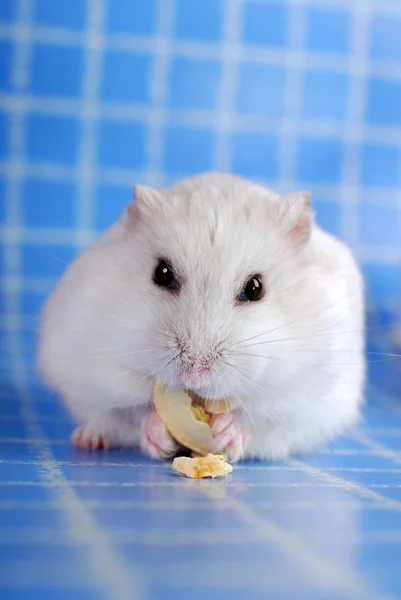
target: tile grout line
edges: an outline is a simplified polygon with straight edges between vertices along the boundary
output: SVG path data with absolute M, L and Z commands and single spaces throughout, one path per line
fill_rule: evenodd
M 151 126 L 160 126 L 165 120 L 166 115 L 163 106 L 166 86 L 160 82 L 153 92 L 155 108 L 150 112 L 146 105 L 131 103 L 109 103 L 97 101 L 97 106 L 85 105 L 85 101 L 66 98 L 55 98 L 25 94 L 23 99 L 12 93 L 0 93 L 0 108 L 17 114 L 29 111 L 68 117 L 75 117 L 84 109 L 89 120 L 95 119 L 96 116 L 108 120 L 139 123 L 145 122 Z M 357 125 L 351 124 L 346 128 L 339 127 L 343 121 L 306 117 L 294 126 L 295 111 L 292 117 L 280 116 L 282 117 L 266 116 L 262 122 L 259 117 L 251 114 L 239 114 L 232 110 L 229 119 L 223 118 L 224 129 L 230 133 L 240 132 L 251 133 L 275 133 L 281 124 L 284 133 L 293 136 L 299 132 L 305 135 L 311 135 L 323 139 L 328 138 L 350 143 L 360 140 L 360 132 Z M 211 127 L 216 124 L 215 110 L 207 109 L 171 109 L 169 116 L 173 124 L 190 126 L 196 128 Z M 395 144 L 399 141 L 400 128 L 376 125 L 365 125 L 364 130 L 364 140 L 380 144 L 386 143 Z M 228 63 L 224 66 L 229 72 L 227 90 L 235 91 L 236 70 L 237 66 L 231 55 L 231 67 Z M 163 73 L 167 72 L 169 63 L 165 57 L 164 60 L 155 72 L 154 76 L 163 81 Z M 240 45 L 233 47 L 239 61 L 241 57 Z M 300 81 L 294 81 L 294 91 L 299 85 Z M 153 156 L 158 156 L 159 152 L 156 145 Z M 296 56 L 297 64 L 301 64 L 301 56 Z M 288 99 L 289 105 L 296 101 Z M 74 166 L 70 168 L 71 172 L 75 170 Z
M 31 162 L 25 165 L 26 174 L 33 176 L 55 181 L 67 182 L 72 180 L 77 182 L 80 176 L 76 169 L 72 167 L 67 167 L 46 162 Z M 136 177 L 144 177 L 147 171 L 141 170 L 137 170 L 105 168 L 100 171 L 97 175 L 100 183 L 111 183 L 123 185 L 128 185 L 132 178 L 132 174 Z M 394 188 L 382 186 L 383 187 L 373 187 L 365 190 L 365 195 L 371 204 L 375 206 L 394 206 Z M 317 193 L 329 196 L 335 202 L 334 198 L 338 191 L 340 184 L 318 184 L 306 181 L 306 184 L 312 186 Z M 6 173 L 12 169 L 13 165 L 12 161 L 0 161 L 0 173 Z M 341 186 L 349 193 L 355 193 L 358 187 L 352 184 Z M 13 177 L 13 173 L 10 173 L 10 177 Z M 379 193 L 380 199 L 376 198 Z
M 109 531 L 112 538 L 116 543 L 140 543 L 146 546 L 157 547 L 178 547 L 189 546 L 195 543 L 199 546 L 234 544 L 238 543 L 238 530 L 227 530 L 216 532 L 213 528 L 199 530 L 195 532 L 184 528 L 180 529 L 174 528 L 174 531 L 156 529 L 148 530 L 145 534 L 139 531 L 135 532 L 114 528 Z M 8 528 L 0 529 L 0 543 L 9 546 L 18 546 L 23 542 L 36 547 L 45 544 L 53 547 L 67 545 L 65 540 L 55 538 L 53 533 L 45 528 L 28 528 L 23 532 L 16 534 Z M 394 543 L 398 544 L 401 540 L 401 529 L 390 531 L 382 530 L 371 532 L 365 535 L 363 539 L 371 543 Z M 248 543 L 255 543 L 263 541 L 257 530 L 241 531 L 241 542 Z M 315 537 L 320 541 L 341 540 L 341 533 L 338 538 L 335 534 L 330 536 L 319 535 Z M 79 540 L 80 545 L 86 545 L 90 541 L 83 532 Z M 358 536 L 349 536 L 347 543 L 352 544 L 359 540 Z
M 7 180 L 6 203 L 6 225 L 3 238 L 5 246 L 5 266 L 6 278 L 4 287 L 6 303 L 5 310 L 7 337 L 7 343 L 12 371 L 17 371 L 22 367 L 23 345 L 20 334 L 21 329 L 21 293 L 22 289 L 21 270 L 21 262 L 22 258 L 20 250 L 21 232 L 23 220 L 22 201 L 22 180 L 25 173 L 25 124 L 24 103 L 22 103 L 22 110 L 12 111 L 10 122 L 10 152 L 11 156 L 6 173 Z M 31 30 L 30 23 L 33 7 L 32 0 L 19 0 L 17 16 L 19 25 L 15 30 L 15 52 L 11 75 L 13 87 L 19 94 L 23 93 L 28 85 L 30 57 L 30 40 Z M 8 326 L 13 315 L 13 323 L 17 326 L 13 329 Z
M 82 124 L 81 142 L 78 159 L 78 191 L 76 203 L 76 214 L 75 235 L 77 248 L 81 249 L 93 242 L 94 218 L 95 187 L 97 172 L 97 161 L 96 156 L 98 119 L 98 100 L 101 81 L 103 50 L 103 30 L 106 6 L 104 0 L 90 0 L 87 8 L 88 12 L 88 27 L 85 33 L 84 41 L 85 54 L 83 88 L 80 106 L 80 116 Z
M 355 3 L 351 12 L 353 28 L 351 37 L 353 44 L 351 55 L 350 71 L 354 75 L 350 79 L 350 88 L 348 96 L 348 101 L 346 125 L 344 129 L 346 139 L 351 138 L 344 148 L 344 167 L 342 177 L 342 182 L 345 187 L 341 189 L 340 198 L 343 238 L 353 247 L 357 247 L 359 243 L 358 218 L 360 211 L 360 195 L 361 191 L 358 186 L 361 155 L 361 146 L 363 137 L 363 122 L 365 114 L 366 98 L 367 54 L 368 50 L 369 20 L 369 10 L 372 0 L 363 0 L 367 10 L 361 9 L 361 4 Z M 355 191 L 350 193 L 349 184 Z M 352 137 L 348 133 L 352 131 Z
M 313 70 L 332 70 L 353 73 L 354 66 L 348 64 L 347 57 L 341 54 L 323 55 L 309 50 L 292 51 L 290 47 L 287 57 L 283 57 L 282 50 L 270 48 L 259 44 L 244 45 L 243 52 L 243 58 L 248 62 L 271 64 L 284 66 L 288 59 L 296 62 L 301 55 L 304 62 Z M 219 43 L 203 42 L 192 40 L 182 40 L 170 39 L 163 28 L 159 37 L 160 44 L 168 43 L 171 55 L 188 58 L 195 60 L 216 59 L 221 48 Z M 138 36 L 123 34 L 109 33 L 105 39 L 105 48 L 130 53 L 147 53 L 153 56 L 155 43 L 153 37 Z M 35 42 L 53 44 L 67 47 L 82 46 L 86 34 L 69 31 L 60 27 L 42 26 L 36 26 L 32 34 L 32 38 Z M 385 76 L 397 81 L 401 78 L 401 70 L 397 59 L 372 59 L 372 74 L 378 76 Z M 0 39 L 7 39 L 16 37 L 17 27 L 9 24 L 5 25 L 0 23 Z M 355 9 L 364 16 L 367 12 L 364 5 L 355 3 Z M 299 0 L 290 0 L 295 9 L 305 5 Z M 230 54 L 227 59 L 230 60 L 232 47 L 230 47 Z
M 114 467 L 122 469 L 136 469 L 159 470 L 170 471 L 171 467 L 168 463 L 160 463 L 155 462 L 155 464 L 141 463 L 103 461 L 101 462 L 80 460 L 79 462 L 55 459 L 54 461 L 59 467 L 68 466 L 80 468 L 81 467 L 109 468 Z M 325 467 L 323 471 L 334 473 L 340 472 L 343 473 L 401 474 L 401 468 L 376 468 L 340 467 Z M 298 467 L 284 465 L 274 466 L 254 466 L 250 467 L 244 466 L 240 464 L 235 466 L 236 472 L 245 473 L 257 473 L 264 472 L 268 473 L 281 472 L 295 472 L 300 471 Z M 0 465 L 7 464 L 18 466 L 29 465 L 38 465 L 41 461 L 33 460 L 11 459 L 0 459 Z M 394 455 L 394 452 L 374 442 L 367 441 L 363 442 L 362 443 L 371 444 L 374 449 L 378 448 L 374 455 L 389 458 L 381 453 L 384 448 L 388 453 Z M 25 440 L 25 441 L 32 444 L 37 442 L 37 439 Z M 48 443 L 52 443 L 52 440 L 47 439 Z M 304 484 L 297 484 L 300 488 Z M 401 452 L 399 457 L 401 462 Z M 358 442 L 359 438 L 355 437 Z
M 145 173 L 146 182 L 155 185 L 161 184 L 160 174 L 163 169 L 163 139 L 164 131 L 167 121 L 165 104 L 166 102 L 171 61 L 172 31 L 174 19 L 174 4 L 173 0 L 158 1 L 157 8 L 156 40 L 152 40 L 154 61 L 151 83 L 151 108 L 146 110 L 146 115 L 145 119 L 148 123 L 149 130 L 148 141 L 148 159 L 149 167 Z
M 235 119 L 235 101 L 238 84 L 238 70 L 242 46 L 239 42 L 242 20 L 243 0 L 225 0 L 223 4 L 224 22 L 223 26 L 221 56 L 220 61 L 221 66 L 220 83 L 217 106 L 217 117 L 215 125 L 217 134 L 214 161 L 214 167 L 221 171 L 232 171 L 232 141 L 229 136 L 233 132 L 232 123 Z
M 389 486 L 373 485 L 368 488 L 358 483 L 338 477 L 316 467 L 310 465 L 300 460 L 294 459 L 289 462 L 292 465 L 299 468 L 302 472 L 306 473 L 328 484 L 347 492 L 351 492 L 362 498 L 369 499 L 377 502 L 389 509 L 394 510 L 401 511 L 401 502 L 392 499 L 375 492 L 374 489 L 388 489 Z M 400 486 L 394 486 L 397 487 L 401 487 L 401 483 Z
M 300 131 L 300 105 L 302 80 L 305 69 L 305 57 L 301 50 L 305 36 L 305 6 L 300 4 L 295 0 L 290 0 L 289 5 L 290 15 L 289 22 L 288 47 L 285 52 L 286 58 L 285 63 L 286 75 L 283 114 L 290 117 L 283 117 L 279 132 L 280 136 L 279 159 L 279 170 L 281 174 L 282 188 L 278 191 L 294 191 L 296 176 L 296 151 L 297 135 Z

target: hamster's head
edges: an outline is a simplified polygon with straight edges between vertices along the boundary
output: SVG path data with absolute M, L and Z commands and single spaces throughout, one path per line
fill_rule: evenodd
M 299 320 L 296 306 L 303 269 L 307 268 L 312 216 L 309 195 L 303 192 L 281 197 L 260 186 L 233 176 L 215 175 L 196 179 L 162 191 L 140 185 L 135 187 L 135 200 L 130 206 L 124 219 L 125 281 L 132 281 L 132 293 L 126 292 L 124 300 L 125 317 L 137 326 L 130 353 L 130 338 L 126 335 L 127 365 L 133 368 L 140 366 L 146 374 L 162 380 L 168 384 L 191 390 L 204 397 L 215 398 L 240 395 L 279 377 L 289 377 L 287 364 L 279 362 L 281 353 L 288 357 L 292 347 L 281 344 L 279 351 L 270 347 L 269 340 L 294 336 L 294 327 L 290 323 Z

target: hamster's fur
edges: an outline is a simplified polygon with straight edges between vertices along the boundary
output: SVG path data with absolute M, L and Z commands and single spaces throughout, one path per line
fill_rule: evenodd
M 50 386 L 58 391 L 81 426 L 73 433 L 73 441 L 80 446 L 96 448 L 139 446 L 152 457 L 169 457 L 178 448 L 152 408 L 152 387 L 156 378 L 213 399 L 230 396 L 235 410 L 213 419 L 217 451 L 225 450 L 231 460 L 246 458 L 282 459 L 293 453 L 307 452 L 340 433 L 357 421 L 362 403 L 365 368 L 364 355 L 364 306 L 362 277 L 348 248 L 314 224 L 308 193 L 302 192 L 282 197 L 262 186 L 230 174 L 208 173 L 178 182 L 165 190 L 136 185 L 135 198 L 119 221 L 71 265 L 44 308 L 38 355 L 39 368 Z M 178 283 L 177 289 L 160 288 L 153 280 L 155 270 L 160 259 L 171 265 Z M 256 274 L 263 284 L 264 296 L 258 301 L 241 301 L 241 290 Z

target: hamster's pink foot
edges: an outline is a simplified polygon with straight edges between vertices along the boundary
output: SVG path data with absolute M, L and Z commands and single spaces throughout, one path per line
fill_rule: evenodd
M 211 425 L 215 441 L 214 451 L 224 453 L 227 459 L 232 462 L 237 462 L 243 458 L 248 436 L 246 429 L 241 419 L 235 411 L 219 414 L 213 416 Z
M 72 435 L 71 440 L 74 445 L 80 448 L 94 450 L 106 450 L 110 448 L 110 445 L 105 437 L 102 433 L 94 431 L 93 427 L 89 424 L 78 427 L 75 429 Z
M 154 409 L 150 409 L 145 415 L 141 423 L 140 436 L 140 445 L 142 452 L 156 460 L 171 458 L 177 451 L 178 445 L 168 432 L 164 424 L 159 417 Z

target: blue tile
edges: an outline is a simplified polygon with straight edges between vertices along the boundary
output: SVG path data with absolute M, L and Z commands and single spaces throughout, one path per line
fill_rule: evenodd
M 241 517 L 233 510 L 227 507 L 227 511 L 187 510 L 150 510 L 145 508 L 139 509 L 122 508 L 117 511 L 111 511 L 107 509 L 100 510 L 96 510 L 96 518 L 101 525 L 108 528 L 117 529 L 125 529 L 128 521 L 137 532 L 146 532 L 153 529 L 162 532 L 174 531 L 178 529 L 196 533 L 198 531 L 204 529 L 228 529 L 232 531 L 238 531 L 239 536 L 242 529 L 246 530 L 248 527 Z
M 132 190 L 127 186 L 123 186 L 103 184 L 98 186 L 97 185 L 95 196 L 95 221 L 94 225 L 97 230 L 104 230 L 117 220 L 121 216 L 133 197 Z
M 5 179 L 0 176 L 0 223 L 5 223 L 7 211 L 6 200 L 7 189 L 7 185 Z M 1 138 L 1 124 L 0 126 L 0 140 Z M 1 122 L 1 116 L 0 118 L 0 124 Z M 0 152 L 0 157 L 1 155 L 1 150 Z
M 2 243 L 0 246 L 0 275 L 5 275 L 7 271 L 8 266 L 6 263 L 6 258 L 5 247 Z
M 54 2 L 54 0 L 36 0 L 34 4 L 34 20 L 38 25 L 58 27 L 74 30 L 82 30 L 86 25 L 88 18 L 88 5 L 87 0 L 68 0 L 68 2 Z
M 388 264 L 364 264 L 363 269 L 364 275 L 366 279 L 368 290 L 371 297 L 378 303 L 392 299 L 395 299 L 400 294 L 400 283 L 399 270 L 396 265 Z
M 134 10 L 132 0 L 114 0 L 107 2 L 106 27 L 111 33 L 127 33 L 133 35 L 149 35 L 153 33 L 156 27 L 158 4 L 157 0 L 146 0 L 146 2 L 136 2 Z
M 0 158 L 4 158 L 9 154 L 10 150 L 10 118 L 8 113 L 0 110 Z
M 11 90 L 12 86 L 12 71 L 14 56 L 14 48 L 11 42 L 7 40 L 0 40 L 0 62 L 1 66 L 0 73 L 0 90 L 5 91 Z
M 49 585 L 47 581 L 43 586 L 35 586 L 34 590 L 29 591 L 29 596 L 30 600 L 71 600 L 72 594 L 75 600 L 107 600 L 107 599 L 104 593 L 90 589 L 86 586 L 82 588 L 78 586 L 71 585 L 66 589 L 61 590 L 55 586 Z M 12 600 L 27 600 L 27 593 L 25 589 L 12 590 Z
M 163 162 L 165 170 L 177 175 L 182 174 L 192 174 L 213 169 L 214 161 L 214 150 L 215 136 L 213 131 L 209 129 L 199 129 L 176 126 L 171 126 L 166 127 L 164 138 L 163 149 L 164 158 Z
M 264 4 L 248 0 L 245 4 L 243 11 L 243 25 L 242 38 L 246 43 L 282 47 L 287 43 L 288 39 L 289 20 L 290 12 L 289 6 L 281 3 L 272 3 Z
M 10 421 L 4 420 L 6 421 L 0 422 L 0 437 L 7 437 L 26 438 L 26 429 L 24 423 L 20 421 Z M 0 465 L 0 471 L 2 467 L 4 472 L 4 466 Z
M 336 140 L 324 139 L 301 138 L 297 145 L 296 174 L 298 180 L 308 182 L 321 183 L 325 182 L 330 183 L 340 182 L 342 176 L 342 172 L 344 159 L 344 148 L 342 143 Z
M 283 115 L 284 105 L 285 73 L 283 69 L 272 66 L 257 65 L 249 63 L 242 63 L 239 68 L 239 81 L 236 102 L 236 109 L 241 113 L 252 114 L 269 117 L 277 117 Z
M 220 66 L 218 62 L 207 60 L 190 60 L 183 58 L 175 58 L 172 63 L 169 81 L 168 105 L 173 109 L 214 109 L 217 104 L 220 79 Z
M 30 68 L 31 79 L 30 88 L 33 94 L 48 96 L 60 96 L 68 98 L 75 98 L 80 96 L 82 85 L 84 62 L 84 48 L 68 47 L 38 43 L 33 46 L 31 69 Z
M 37 113 L 31 113 L 27 118 L 27 155 L 30 160 L 35 161 L 41 161 L 71 165 L 76 162 L 78 155 L 80 132 L 80 124 L 75 118 L 71 117 L 52 115 Z
M 401 152 L 399 146 L 388 146 L 376 144 L 366 144 L 362 147 L 361 160 L 361 169 L 360 180 L 363 185 L 372 186 L 382 186 L 397 187 L 401 182 Z
M 206 41 L 218 41 L 221 37 L 223 29 L 224 13 L 224 7 L 223 0 L 206 0 L 196 3 L 185 0 L 175 0 L 175 14 L 173 30 L 175 36 L 182 38 Z
M 306 48 L 311 51 L 322 52 L 343 53 L 348 52 L 350 47 L 351 31 L 351 18 L 349 12 L 341 8 L 333 8 L 327 7 L 311 8 L 308 9 L 306 14 L 307 18 Z
M 21 310 L 24 315 L 31 315 L 39 318 L 41 310 L 43 306 L 46 299 L 46 295 L 42 293 L 38 292 L 25 292 L 21 294 L 20 302 L 21 306 Z
M 398 216 L 399 212 L 396 207 L 382 206 L 375 206 L 365 203 L 360 212 L 360 241 L 367 246 L 377 245 L 386 246 L 392 243 L 396 245 L 399 241 L 400 237 L 400 229 L 398 223 Z
M 373 125 L 394 126 L 401 126 L 401 83 L 397 81 L 375 77 L 373 77 L 369 80 L 368 87 L 368 93 L 366 113 L 367 122 Z
M 150 101 L 152 66 L 153 59 L 150 56 L 137 54 L 130 54 L 116 50 L 109 50 L 105 52 L 104 60 L 103 77 L 102 81 L 101 96 L 106 102 L 115 102 L 128 103 L 132 102 L 143 103 Z
M 342 225 L 341 223 L 342 219 L 342 213 L 341 206 L 336 201 L 318 197 L 312 200 L 313 207 L 316 213 L 316 221 L 325 230 L 337 236 L 341 237 Z
M 28 227 L 51 228 L 71 228 L 75 225 L 76 219 L 76 204 L 75 204 L 77 189 L 74 184 L 66 182 L 57 182 L 49 180 L 34 178 L 27 178 L 24 183 L 22 193 L 22 219 L 24 224 Z
M 307 71 L 304 76 L 302 98 L 302 113 L 305 117 L 316 118 L 320 118 L 343 119 L 346 114 L 349 86 L 348 75 L 344 73 L 329 72 Z
M 21 264 L 22 272 L 25 277 L 38 277 L 57 278 L 61 276 L 69 264 L 75 256 L 76 252 L 73 248 L 66 246 L 49 245 L 45 246 L 35 245 L 23 245 L 21 249 Z
M 0 22 L 12 23 L 16 20 L 17 6 L 15 0 L 3 0 L 0 4 Z
M 256 179 L 274 179 L 279 177 L 279 141 L 277 137 L 273 135 L 254 133 L 245 133 L 239 132 L 232 135 L 232 163 L 234 172 Z
M 370 54 L 373 59 L 386 60 L 401 60 L 401 39 L 400 35 L 401 27 L 401 19 L 395 15 L 385 15 L 375 14 L 371 22 Z
M 99 126 L 98 145 L 98 154 L 97 159 L 99 167 L 129 168 L 138 169 L 145 167 L 147 159 L 146 140 L 147 131 L 145 125 L 141 123 L 134 123 L 111 121 L 101 121 Z

